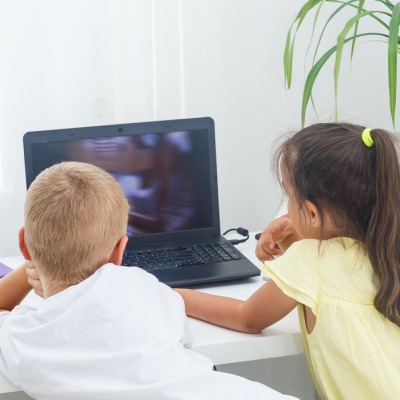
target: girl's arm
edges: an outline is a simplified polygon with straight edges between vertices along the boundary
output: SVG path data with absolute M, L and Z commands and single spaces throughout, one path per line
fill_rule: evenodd
M 32 287 L 28 281 L 28 276 L 26 272 L 27 267 L 25 263 L 1 279 L 0 280 L 0 311 L 11 311 L 15 306 L 19 305 L 22 301 L 32 289 Z
M 200 319 L 228 328 L 248 333 L 258 333 L 283 318 L 297 306 L 297 301 L 285 295 L 272 279 L 266 283 L 246 301 L 207 294 L 186 289 L 175 289 L 184 299 L 187 315 Z M 274 255 L 283 254 L 294 242 L 302 240 L 294 228 L 292 222 L 289 218 L 282 217 L 273 221 L 264 231 L 257 245 L 256 255 L 261 261 L 274 259 Z M 280 250 L 275 250 L 275 243 L 279 244 Z
M 175 289 L 184 299 L 187 315 L 221 326 L 235 330 L 250 333 L 258 333 L 283 318 L 295 308 L 298 302 L 290 297 L 286 296 L 279 288 L 272 279 L 270 279 L 246 301 L 223 297 L 199 292 L 188 289 Z

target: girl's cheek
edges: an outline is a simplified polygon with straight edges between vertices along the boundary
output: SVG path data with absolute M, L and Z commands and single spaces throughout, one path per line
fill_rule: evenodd
M 293 203 L 289 197 L 288 202 L 288 207 L 287 205 L 289 216 L 293 213 L 292 207 L 292 203 Z
M 302 229 L 300 215 L 299 217 L 298 209 L 294 206 L 293 205 L 294 203 L 289 197 L 288 202 L 288 213 L 292 222 L 294 227 L 299 234 L 301 234 Z

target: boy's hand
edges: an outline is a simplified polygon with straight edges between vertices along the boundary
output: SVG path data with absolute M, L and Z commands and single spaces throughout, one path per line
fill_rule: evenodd
M 25 261 L 26 269 L 26 273 L 28 277 L 28 282 L 32 287 L 35 293 L 41 297 L 43 298 L 44 297 L 42 284 L 32 261 L 31 260 L 27 260 Z
M 271 222 L 263 232 L 257 244 L 255 252 L 258 259 L 263 262 L 266 261 L 270 261 L 275 260 L 273 256 L 282 255 L 282 250 L 276 249 L 274 244 L 283 242 L 288 236 L 296 232 L 290 219 L 286 217 L 280 217 Z

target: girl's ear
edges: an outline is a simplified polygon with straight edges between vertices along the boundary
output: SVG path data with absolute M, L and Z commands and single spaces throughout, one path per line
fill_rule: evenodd
M 306 201 L 307 210 L 309 214 L 310 222 L 313 227 L 319 227 L 321 224 L 321 220 L 319 212 L 317 208 L 312 202 L 308 201 Z

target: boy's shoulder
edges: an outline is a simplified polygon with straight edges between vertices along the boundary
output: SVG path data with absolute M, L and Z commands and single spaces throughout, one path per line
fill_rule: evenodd
M 173 321 L 183 321 L 185 317 L 185 309 L 183 300 L 180 295 L 164 284 L 159 282 L 156 277 L 136 267 L 123 267 L 112 264 L 105 264 L 92 275 L 78 284 L 69 287 L 63 291 L 47 298 L 35 309 L 26 305 L 17 306 L 11 313 L 5 313 L 3 325 L 0 318 L 0 333 L 8 330 L 11 335 L 18 331 L 36 331 L 41 330 L 47 334 L 54 329 L 68 331 L 73 326 L 82 334 L 87 329 L 91 330 L 96 327 L 100 330 L 108 328 L 112 320 L 113 330 L 126 329 L 133 324 L 154 329 L 164 321 L 166 316 Z
M 140 304 L 143 309 L 163 303 L 183 303 L 182 297 L 168 286 L 162 283 L 153 275 L 137 267 L 123 267 L 108 263 L 101 267 L 85 280 L 43 300 L 37 309 L 24 305 L 19 305 L 11 312 L 4 313 L 3 319 L 8 316 L 15 317 L 25 315 L 31 312 L 36 312 L 42 316 L 33 318 L 55 318 L 73 310 L 78 315 L 89 311 L 91 307 L 96 307 L 98 312 L 100 308 L 105 312 L 122 308 L 126 304 Z M 133 307 L 129 312 L 134 313 Z M 0 312 L 0 325 L 2 316 Z M 100 313 L 96 312 L 92 316 Z
M 144 290 L 161 290 L 167 288 L 171 290 L 169 287 L 162 283 L 153 275 L 145 271 L 138 267 L 131 267 L 119 266 L 111 263 L 107 263 L 97 270 L 89 279 L 89 285 L 102 285 L 106 286 L 108 290 L 124 290 L 124 288 L 128 288 L 130 292 L 134 287 L 141 292 Z M 85 282 L 83 280 L 79 285 Z
M 125 298 L 136 299 L 144 297 L 152 297 L 157 296 L 157 293 L 163 293 L 163 295 L 171 295 L 175 298 L 175 294 L 169 287 L 162 283 L 153 275 L 137 267 L 128 267 L 118 266 L 112 263 L 108 263 L 99 268 L 95 273 L 85 280 L 67 289 L 73 293 L 76 292 L 79 297 L 84 296 L 88 298 L 105 295 L 109 299 L 111 295 L 114 299 Z

